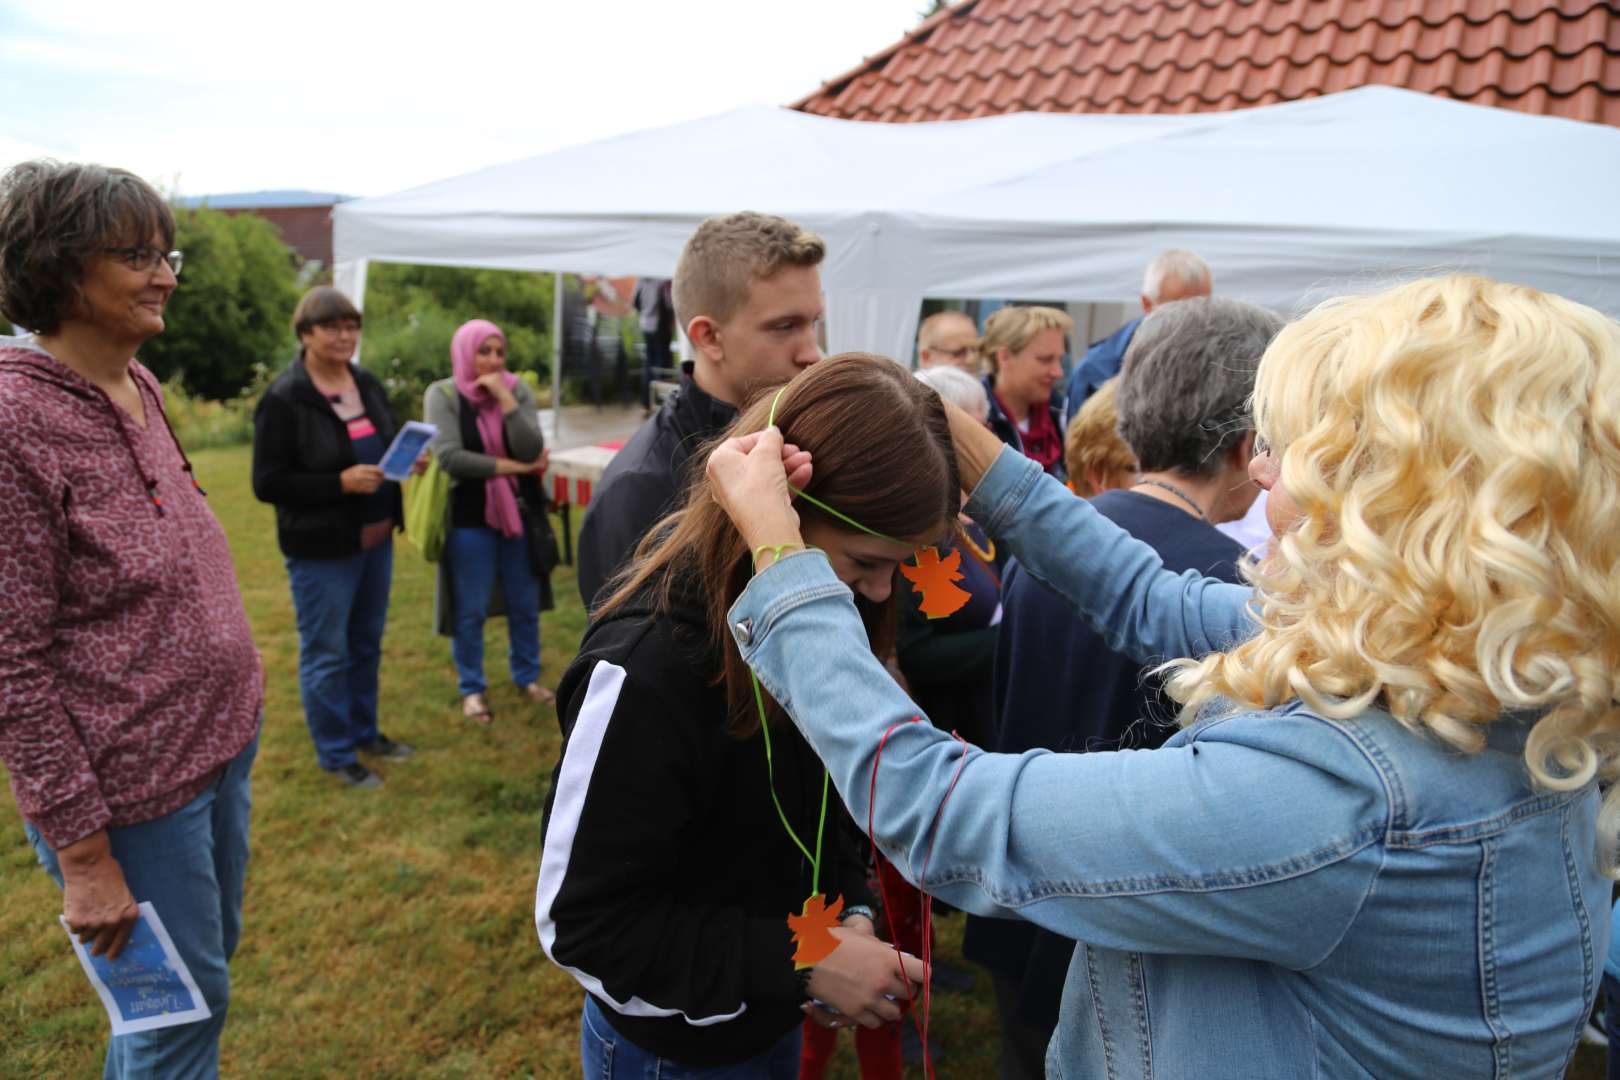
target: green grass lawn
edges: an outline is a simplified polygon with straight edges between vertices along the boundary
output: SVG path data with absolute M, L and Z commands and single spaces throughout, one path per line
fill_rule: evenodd
M 253 843 L 241 946 L 233 964 L 233 1000 L 222 1048 L 224 1074 L 239 1077 L 577 1077 L 578 985 L 545 960 L 531 920 L 541 811 L 560 742 L 555 713 L 526 703 L 504 679 L 505 622 L 490 622 L 487 664 L 496 720 L 487 730 L 462 721 L 447 641 L 431 634 L 433 572 L 406 542 L 398 545 L 382 682 L 383 730 L 417 747 L 412 760 L 380 766 L 387 784 L 376 792 L 350 792 L 318 769 L 300 710 L 296 677 L 297 636 L 271 509 L 253 500 L 248 483 L 249 457 L 246 447 L 199 452 L 195 467 L 231 540 L 245 604 L 269 672 L 265 730 L 254 774 Z M 0 799 L 0 1078 L 99 1076 L 107 1020 L 55 921 L 60 894 L 36 864 L 11 799 Z M 939 1078 L 991 1077 L 998 1043 L 987 978 L 980 976 L 978 994 L 937 999 L 931 1034 L 948 1051 Z M 553 578 L 560 609 L 542 617 L 544 680 L 552 686 L 576 647 L 584 622 L 570 568 Z M 960 917 L 940 921 L 940 956 L 959 961 Z M 834 1076 L 856 1076 L 847 1036 Z

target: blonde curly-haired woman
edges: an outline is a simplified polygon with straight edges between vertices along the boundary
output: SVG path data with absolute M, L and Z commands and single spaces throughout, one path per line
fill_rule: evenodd
M 1164 572 L 1155 556 L 963 415 L 951 416 L 963 482 L 976 487 L 967 509 L 1034 574 L 1067 596 L 1121 650 L 1146 660 L 1178 657 L 1170 684 L 1190 723 L 1162 749 L 1142 752 L 994 755 L 971 750 L 951 790 L 962 747 L 924 722 L 870 654 L 851 603 L 821 554 L 775 548 L 798 538 L 774 434 L 722 445 L 708 462 L 712 485 L 750 545 L 773 545 L 728 618 L 744 656 L 826 762 L 856 821 L 875 819 L 876 842 L 903 871 L 927 866 L 927 890 L 968 911 L 1024 918 L 1079 941 L 1047 1060 L 1049 1075 L 1299 1077 L 1557 1076 L 1566 1069 L 1601 978 L 1616 828 L 1600 810 L 1599 778 L 1616 773 L 1620 718 L 1620 326 L 1588 308 L 1528 288 L 1451 275 L 1326 304 L 1281 332 L 1261 360 L 1255 394 L 1256 429 L 1271 447 L 1254 462 L 1277 538 L 1246 587 Z

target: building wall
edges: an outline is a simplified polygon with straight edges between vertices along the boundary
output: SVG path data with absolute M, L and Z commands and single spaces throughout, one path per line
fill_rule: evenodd
M 331 266 L 333 256 L 332 205 L 297 207 L 276 207 L 245 209 L 226 209 L 221 211 L 230 215 L 243 214 L 255 214 L 271 222 L 277 229 L 285 243 L 307 261 L 319 261 L 322 266 Z

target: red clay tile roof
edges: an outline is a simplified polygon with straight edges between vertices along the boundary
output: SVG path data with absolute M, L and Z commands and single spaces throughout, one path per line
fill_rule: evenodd
M 1613 0 L 965 0 L 928 19 L 906 37 L 793 105 L 812 113 L 859 120 L 904 121 L 960 119 L 1020 111 L 1131 113 L 1181 113 L 1228 110 L 1330 93 L 1367 84 L 1384 84 L 1440 94 L 1469 102 L 1620 126 L 1620 4 Z

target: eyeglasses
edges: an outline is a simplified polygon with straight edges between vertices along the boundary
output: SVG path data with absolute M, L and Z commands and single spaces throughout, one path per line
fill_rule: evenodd
M 334 319 L 315 323 L 315 327 L 333 334 L 358 334 L 361 329 L 361 323 L 351 319 Z
M 155 269 L 160 261 L 167 262 L 173 274 L 179 276 L 185 258 L 180 250 L 164 252 L 149 245 L 101 248 L 102 253 L 113 255 L 117 257 L 132 270 L 139 272 L 150 272 Z
M 928 350 L 933 353 L 960 361 L 977 352 L 979 348 L 978 344 L 974 343 L 954 349 L 947 349 L 936 346 L 927 346 Z

